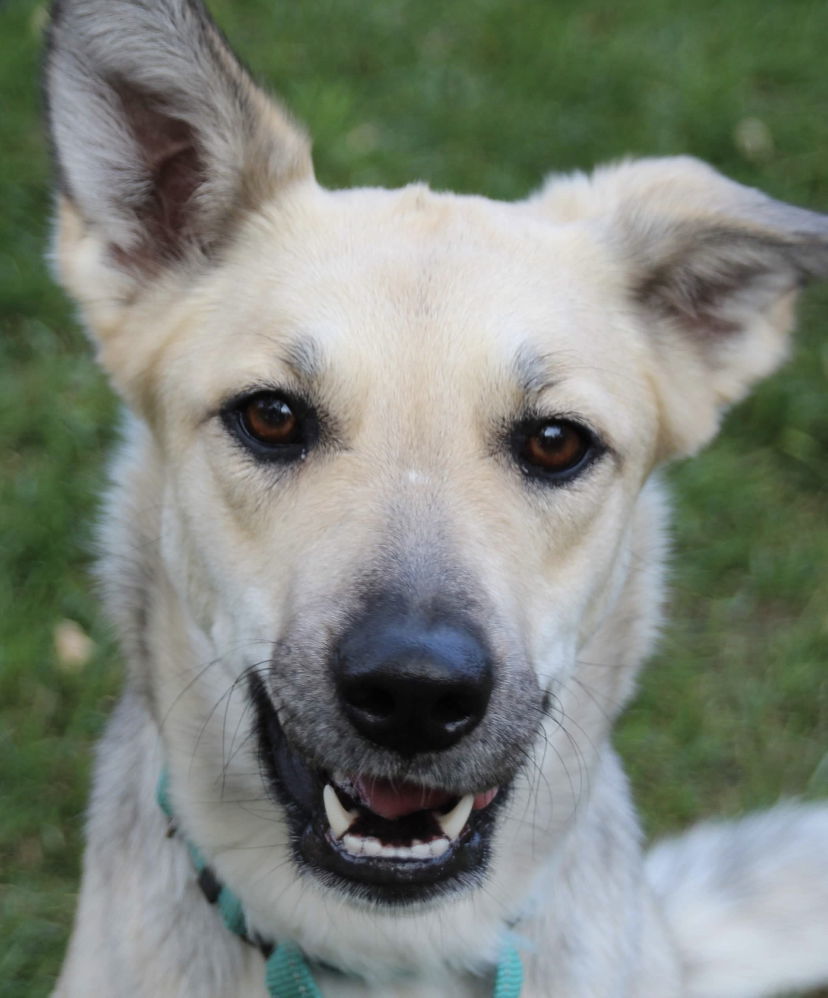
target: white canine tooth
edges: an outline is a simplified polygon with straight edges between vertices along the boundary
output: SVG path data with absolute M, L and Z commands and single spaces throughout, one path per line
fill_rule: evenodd
M 335 790 L 330 784 L 326 784 L 323 790 L 323 800 L 328 821 L 335 838 L 340 839 L 352 824 L 357 816 L 357 812 L 350 812 L 343 807 Z
M 459 801 L 451 811 L 444 815 L 436 813 L 437 820 L 445 836 L 450 840 L 456 839 L 463 829 L 473 808 L 474 794 L 467 794 Z
M 356 856 L 363 855 L 365 840 L 363 837 L 354 835 L 346 834 L 342 840 L 345 850 L 349 853 Z
M 432 855 L 429 843 L 417 842 L 412 846 L 410 851 L 412 858 L 419 859 L 423 859 L 428 858 Z
M 436 858 L 442 856 L 449 848 L 450 843 L 448 839 L 443 837 L 431 840 L 428 844 L 429 852 L 430 856 Z
M 394 846 L 386 845 L 382 845 L 381 848 L 380 855 L 385 858 L 395 858 L 397 850 Z
M 363 839 L 363 854 L 367 856 L 377 856 L 381 855 L 382 849 L 382 843 L 376 837 L 370 836 Z

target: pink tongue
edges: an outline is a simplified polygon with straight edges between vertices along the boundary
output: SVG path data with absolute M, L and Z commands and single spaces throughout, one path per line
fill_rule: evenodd
M 388 820 L 394 820 L 422 810 L 437 810 L 457 797 L 445 791 L 425 788 L 414 784 L 395 782 L 378 779 L 360 777 L 354 780 L 354 786 L 362 803 L 374 813 Z M 476 810 L 485 807 L 493 799 L 497 792 L 495 788 L 482 794 L 476 795 L 474 805 Z
M 453 799 L 451 794 L 444 791 L 428 789 L 417 785 L 369 778 L 359 778 L 353 783 L 364 805 L 378 815 L 389 820 L 393 820 L 421 810 L 437 809 Z

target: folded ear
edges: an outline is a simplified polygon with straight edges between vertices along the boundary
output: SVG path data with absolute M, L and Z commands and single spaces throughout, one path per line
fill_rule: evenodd
M 88 287 L 100 279 L 80 269 L 75 253 L 88 261 L 91 248 L 98 264 L 119 270 L 120 290 L 133 289 L 164 268 L 194 262 L 203 264 L 230 237 L 241 218 L 293 179 L 312 176 L 308 141 L 286 114 L 257 88 L 235 58 L 199 0 L 56 0 L 53 6 L 45 71 L 48 114 L 61 194 L 58 242 L 59 269 L 65 282 L 81 302 L 101 289 Z
M 686 157 L 635 161 L 597 170 L 592 176 L 554 177 L 534 200 L 540 210 L 558 221 L 584 221 L 594 225 L 620 264 L 628 299 L 646 325 L 655 360 L 654 379 L 664 418 L 662 455 L 693 452 L 715 433 L 722 409 L 742 397 L 753 383 L 779 365 L 787 353 L 787 336 L 794 324 L 794 303 L 797 291 L 808 279 L 828 277 L 828 217 L 774 201 L 757 191 L 732 182 L 698 160 Z

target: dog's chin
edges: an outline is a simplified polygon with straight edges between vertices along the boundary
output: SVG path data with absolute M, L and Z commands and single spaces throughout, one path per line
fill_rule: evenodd
M 330 887 L 371 905 L 416 905 L 477 887 L 485 877 L 497 815 L 510 789 L 504 784 L 475 793 L 458 795 L 405 782 L 351 776 L 318 768 L 310 763 L 288 740 L 269 697 L 262 688 L 254 690 L 260 755 L 270 791 L 287 816 L 296 861 Z

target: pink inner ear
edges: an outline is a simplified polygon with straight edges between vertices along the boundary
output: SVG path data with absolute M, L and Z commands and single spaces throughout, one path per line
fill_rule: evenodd
M 122 85 L 117 87 L 126 121 L 136 141 L 147 176 L 147 188 L 143 200 L 133 207 L 147 236 L 138 254 L 129 254 L 142 263 L 179 256 L 185 241 L 197 239 L 192 197 L 207 178 L 192 127 L 185 121 L 166 113 L 160 102 L 149 94 Z

